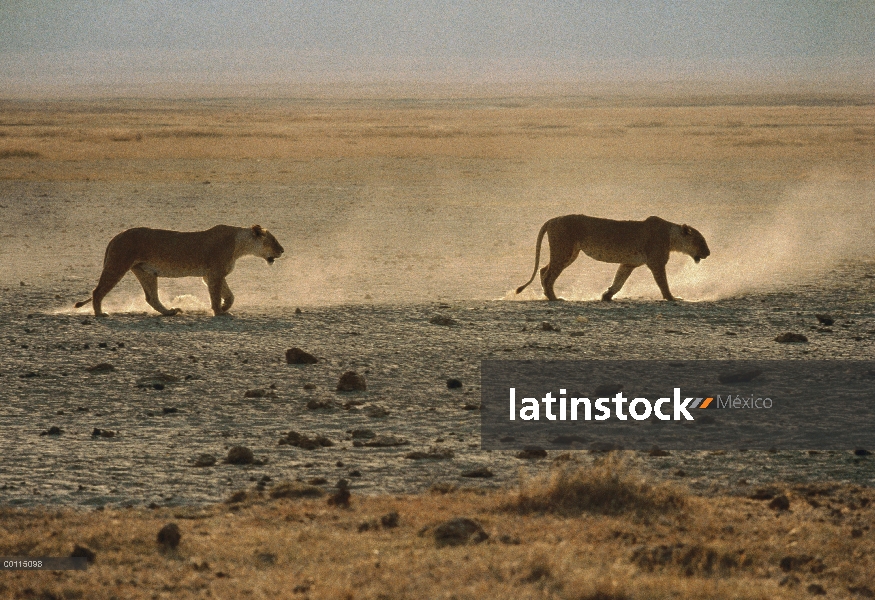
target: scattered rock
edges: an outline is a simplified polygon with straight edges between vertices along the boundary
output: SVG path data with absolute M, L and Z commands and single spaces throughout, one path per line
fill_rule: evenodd
M 253 464 L 255 461 L 253 453 L 250 449 L 244 446 L 234 446 L 229 449 L 225 462 L 229 464 L 236 464 L 240 465 L 245 464 Z
M 303 385 L 303 389 L 308 390 L 313 390 L 317 388 L 317 387 L 315 384 L 311 383 L 307 383 Z
M 96 553 L 88 547 L 76 544 L 74 548 L 70 555 L 71 557 L 76 558 L 85 558 L 88 563 L 94 563 L 96 560 Z
M 624 384 L 604 384 L 598 386 L 594 391 L 594 396 L 598 398 L 607 397 L 611 397 L 621 392 L 624 388 Z
M 313 498 L 325 496 L 325 491 L 316 486 L 299 482 L 281 482 L 272 489 L 269 494 L 272 499 L 288 498 L 292 499 L 297 498 Z
M 522 451 L 518 452 L 516 455 L 517 458 L 522 459 L 538 459 L 547 457 L 547 451 L 544 449 L 537 446 L 525 446 Z
M 298 315 L 302 314 L 302 311 L 298 306 L 295 310 L 295 314 Z
M 463 387 L 463 383 L 459 379 L 451 378 L 446 380 L 446 385 L 448 389 L 458 389 Z
M 86 368 L 86 371 L 96 374 L 106 373 L 114 371 L 115 367 L 109 363 L 100 363 Z
M 333 400 L 329 399 L 311 399 L 306 403 L 306 408 L 311 410 L 328 409 L 334 408 L 335 404 Z
M 166 550 L 174 549 L 179 546 L 181 539 L 181 533 L 177 523 L 169 523 L 160 530 L 157 535 L 157 543 L 162 546 Z
M 136 386 L 140 388 L 147 388 L 152 387 L 155 389 L 162 389 L 166 384 L 177 383 L 181 381 L 179 377 L 161 372 L 156 372 L 156 373 L 139 378 L 136 382 Z
M 361 429 L 357 429 L 349 430 L 346 432 L 352 435 L 352 439 L 370 439 L 375 438 L 376 434 L 373 430 L 369 429 Z
M 814 314 L 820 324 L 826 326 L 830 326 L 834 324 L 835 320 L 831 315 L 827 314 Z
M 773 341 L 780 343 L 806 343 L 809 341 L 805 335 L 789 332 L 782 334 L 777 336 Z
M 807 590 L 809 594 L 816 595 L 827 595 L 825 588 L 819 584 L 813 583 L 807 586 Z
M 426 451 L 414 451 L 405 455 L 406 459 L 416 460 L 429 459 L 437 460 L 450 459 L 454 457 L 454 450 L 447 448 L 431 447 Z
M 789 510 L 790 506 L 790 502 L 787 496 L 782 494 L 772 499 L 768 506 L 771 509 L 777 511 L 785 511 Z
M 253 389 L 247 390 L 244 394 L 244 398 L 263 398 L 268 396 L 268 391 L 264 389 L 258 388 L 260 389 Z
M 543 331 L 554 332 L 559 332 L 562 330 L 557 326 L 555 326 L 550 323 L 545 321 L 541 323 L 539 329 Z
M 49 429 L 40 433 L 40 436 L 57 436 L 63 433 L 63 430 L 59 427 L 55 426 L 51 426 Z
M 319 361 L 315 356 L 299 348 L 295 347 L 287 350 L 285 356 L 287 364 L 315 364 Z
M 478 522 L 468 518 L 460 517 L 443 522 L 436 527 L 433 534 L 435 542 L 438 547 L 462 545 L 470 543 L 476 544 L 485 541 L 489 536 Z
M 648 451 L 648 455 L 652 457 L 659 457 L 670 456 L 671 453 L 662 449 L 655 445 Z
M 441 315 L 437 315 L 433 317 L 428 321 L 432 324 L 444 326 L 452 326 L 457 325 L 457 321 L 449 317 Z
M 470 402 L 469 403 L 465 403 L 462 408 L 465 410 L 473 411 L 482 409 L 482 407 L 481 403 L 477 402 L 478 403 Z
M 867 450 L 868 449 L 860 448 L 855 448 L 854 451 L 854 455 L 859 456 L 868 456 L 872 454 L 872 452 Z
M 320 434 L 318 434 L 313 437 L 294 431 L 290 431 L 284 438 L 280 439 L 278 445 L 291 445 L 306 450 L 311 450 L 323 447 L 330 447 L 336 445 L 330 439 Z
M 365 377 L 353 371 L 347 371 L 341 375 L 336 389 L 341 392 L 360 391 L 365 391 L 367 388 Z
M 494 476 L 494 474 L 488 467 L 482 466 L 476 468 L 464 471 L 461 473 L 461 477 L 470 478 L 490 478 Z
M 370 418 L 383 418 L 389 415 L 390 411 L 384 407 L 376 404 L 366 406 L 363 410 L 364 414 Z
M 213 455 L 204 453 L 199 455 L 194 461 L 192 466 L 201 468 L 205 467 L 209 467 L 215 465 L 217 461 L 216 457 Z
M 385 434 L 380 434 L 366 442 L 354 440 L 353 445 L 357 447 L 365 446 L 366 447 L 393 447 L 397 446 L 408 445 L 409 442 L 397 436 Z
M 105 438 L 111 438 L 115 437 L 115 432 L 110 430 L 102 429 L 98 428 L 94 428 L 91 435 L 94 438 L 100 437 Z

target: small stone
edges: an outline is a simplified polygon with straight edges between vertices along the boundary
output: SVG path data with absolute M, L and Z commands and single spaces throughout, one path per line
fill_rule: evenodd
M 57 436 L 63 433 L 62 429 L 56 426 L 51 426 L 49 429 L 40 433 L 41 436 Z
M 390 411 L 384 407 L 376 404 L 373 404 L 368 406 L 363 409 L 364 414 L 370 418 L 383 418 L 389 415 Z
M 115 368 L 112 364 L 108 363 L 100 363 L 86 368 L 86 371 L 97 374 L 111 372 L 115 370 Z
M 112 438 L 115 436 L 115 432 L 110 430 L 102 429 L 98 428 L 94 428 L 91 435 L 93 437 Z
M 461 472 L 461 477 L 470 478 L 490 478 L 494 476 L 494 473 L 487 467 L 483 466 Z
M 324 409 L 329 409 L 334 407 L 334 402 L 330 399 L 311 399 L 306 403 L 306 408 L 311 410 Z
M 827 314 L 815 314 L 815 316 L 819 322 L 821 324 L 825 326 L 830 326 L 834 324 L 834 319 L 831 315 Z
M 299 482 L 281 482 L 270 491 L 270 497 L 274 499 L 286 498 L 290 499 L 299 498 L 312 498 L 324 496 L 325 492 L 320 488 L 316 486 Z
M 547 457 L 547 451 L 544 449 L 537 446 L 525 446 L 522 451 L 518 452 L 516 455 L 517 458 L 522 459 L 538 459 Z
M 343 392 L 358 391 L 364 391 L 368 388 L 364 377 L 353 371 L 347 371 L 341 375 L 337 387 L 337 391 Z
M 454 451 L 448 448 L 432 447 L 425 451 L 414 451 L 405 455 L 406 459 L 416 460 L 429 459 L 437 460 L 450 459 L 454 457 Z
M 781 343 L 806 343 L 809 341 L 805 335 L 789 332 L 782 334 L 777 336 L 774 341 Z
M 302 311 L 299 307 L 295 309 L 295 314 L 298 315 L 302 314 Z
M 771 509 L 777 511 L 785 511 L 789 510 L 790 506 L 790 502 L 787 496 L 782 494 L 778 496 L 771 500 L 768 506 Z
M 654 445 L 648 452 L 648 455 L 652 457 L 659 457 L 670 456 L 671 453 L 660 448 Z
M 366 447 L 393 447 L 397 446 L 408 445 L 409 442 L 397 436 L 381 434 L 366 442 L 354 442 L 354 445 L 359 444 Z
M 94 563 L 96 559 L 96 553 L 88 547 L 83 546 L 76 544 L 70 556 L 74 558 L 86 558 L 87 563 Z
M 489 536 L 478 522 L 468 518 L 459 517 L 444 522 L 437 526 L 434 531 L 433 535 L 435 542 L 438 547 L 463 545 L 470 543 L 476 544 L 485 541 Z
M 374 431 L 370 429 L 360 429 L 347 430 L 347 433 L 351 433 L 352 439 L 371 439 L 377 436 Z
M 852 529 L 850 533 L 852 538 L 859 538 L 863 536 L 863 532 L 861 529 L 855 528 L 853 529 Z
M 474 411 L 480 410 L 482 409 L 482 405 L 478 402 L 474 403 L 475 402 L 468 402 L 470 403 L 466 403 L 462 406 L 463 410 Z
M 545 321 L 541 323 L 540 328 L 542 331 L 555 332 L 560 332 L 561 330 L 559 327 L 555 326 L 550 323 Z
M 162 410 L 162 414 L 171 414 L 178 413 L 178 408 L 174 407 L 163 407 Z
M 819 584 L 813 583 L 807 586 L 807 590 L 809 594 L 814 595 L 827 595 L 825 588 Z
M 199 455 L 194 461 L 193 466 L 201 468 L 205 467 L 209 467 L 215 465 L 217 461 L 216 457 L 213 455 L 204 453 Z
M 250 449 L 244 446 L 234 446 L 229 449 L 225 462 L 229 464 L 236 464 L 240 465 L 245 464 L 252 464 L 255 462 L 253 453 Z
M 299 348 L 295 347 L 286 350 L 285 356 L 287 364 L 315 364 L 319 361 L 315 356 Z
M 316 389 L 317 386 L 315 384 L 311 383 L 307 383 L 303 385 L 303 389 L 308 390 L 312 390 Z
M 855 448 L 854 451 L 854 455 L 859 456 L 868 456 L 872 454 L 872 452 L 867 450 L 868 449 L 860 448 Z
M 267 390 L 258 388 L 260 389 L 253 389 L 247 390 L 244 394 L 244 398 L 264 398 L 268 394 Z
M 179 546 L 181 539 L 181 533 L 177 523 L 168 523 L 157 533 L 157 543 L 168 550 L 177 548 Z
M 396 511 L 390 511 L 389 513 L 385 514 L 380 517 L 380 521 L 381 525 L 385 528 L 393 528 L 398 527 L 399 521 L 399 513 Z
M 444 326 L 452 326 L 457 325 L 457 321 L 447 316 L 437 315 L 433 317 L 428 321 L 432 324 Z
M 458 389 L 463 387 L 463 383 L 459 379 L 451 378 L 447 380 L 446 385 L 448 389 Z

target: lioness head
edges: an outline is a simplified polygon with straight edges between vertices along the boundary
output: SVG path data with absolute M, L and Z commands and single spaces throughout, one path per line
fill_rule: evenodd
M 710 255 L 710 251 L 704 238 L 699 231 L 685 224 L 681 225 L 681 234 L 677 250 L 685 253 L 692 257 L 696 263 Z
M 268 231 L 264 229 L 259 225 L 253 225 L 251 229 L 256 245 L 254 254 L 263 258 L 270 264 L 271 264 L 284 253 L 284 249 L 272 234 Z

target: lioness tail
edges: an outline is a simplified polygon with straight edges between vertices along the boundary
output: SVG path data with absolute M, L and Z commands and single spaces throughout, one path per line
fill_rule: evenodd
M 88 303 L 92 302 L 92 298 L 90 296 L 87 300 L 81 301 L 74 304 L 75 309 L 76 308 L 80 308 L 88 304 Z
M 536 245 L 536 254 L 534 271 L 531 277 L 527 282 L 516 289 L 516 294 L 521 293 L 534 279 L 538 271 L 542 241 L 547 229 L 548 221 L 541 228 L 538 235 Z

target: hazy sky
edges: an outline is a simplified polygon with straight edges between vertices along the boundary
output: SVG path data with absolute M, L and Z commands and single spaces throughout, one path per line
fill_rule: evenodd
M 0 96 L 48 87 L 129 86 L 138 84 L 195 85 L 247 85 L 336 81 L 397 81 L 494 82 L 506 80 L 655 80 L 751 78 L 764 80 L 777 77 L 835 81 L 875 80 L 875 3 L 870 0 L 607 1 L 515 0 L 500 1 L 404 0 L 365 1 L 147 0 L 110 1 L 0 0 Z

